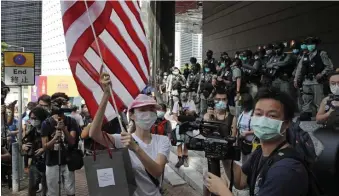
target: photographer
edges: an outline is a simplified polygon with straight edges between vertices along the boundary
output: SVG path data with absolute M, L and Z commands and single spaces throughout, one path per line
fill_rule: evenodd
M 286 141 L 286 131 L 290 124 L 294 115 L 294 111 L 295 107 L 292 100 L 289 95 L 278 90 L 277 89 L 259 89 L 255 102 L 254 115 L 251 120 L 251 126 L 256 136 L 260 139 L 261 145 L 261 149 L 256 150 L 246 163 L 242 167 L 229 161 L 223 161 L 225 170 L 229 180 L 231 175 L 231 164 L 233 163 L 234 181 L 235 188 L 239 189 L 243 189 L 250 185 L 250 195 L 263 196 L 294 196 L 307 195 L 308 191 L 308 182 L 309 180 L 307 171 L 303 163 L 293 158 L 283 157 L 279 159 L 278 158 L 288 152 L 296 152 Z M 209 172 L 206 180 L 207 188 L 213 193 L 220 195 L 233 195 L 222 179 L 210 173 Z M 278 160 L 271 165 L 273 159 Z M 263 174 L 265 168 L 267 172 Z
M 173 119 L 180 125 L 182 122 L 177 119 L 181 116 L 195 116 L 196 114 L 196 108 L 195 103 L 193 100 L 189 100 L 188 97 L 188 93 L 186 89 L 187 88 L 182 88 L 181 91 L 180 96 L 180 100 L 174 103 L 173 109 L 172 111 L 173 115 Z M 188 160 L 188 150 L 186 144 L 183 142 L 177 142 L 177 146 L 178 160 L 177 164 L 175 165 L 178 169 L 179 168 L 183 165 L 186 167 L 190 166 L 189 165 Z M 181 134 L 179 139 L 177 140 L 181 140 L 185 141 L 185 134 Z M 184 149 L 182 151 L 182 145 Z
M 78 135 L 80 132 L 79 126 L 74 119 L 68 116 L 65 116 L 62 107 L 66 105 L 69 99 L 65 93 L 54 93 L 51 98 L 53 106 L 52 112 L 52 116 L 46 119 L 42 124 L 41 137 L 42 135 L 42 144 L 44 149 L 46 153 L 46 177 L 47 181 L 48 191 L 47 195 L 52 196 L 57 196 L 59 191 L 58 187 L 59 175 L 59 171 L 63 177 L 62 181 L 67 195 L 75 195 L 75 178 L 74 171 L 69 171 L 68 166 L 67 155 L 78 146 Z M 61 160 L 59 160 L 58 152 L 61 147 Z M 59 168 L 59 164 L 61 164 L 60 169 Z M 77 161 L 72 159 L 71 161 Z
M 110 147 L 121 148 L 128 148 L 131 160 L 137 186 L 137 188 L 134 195 L 160 196 L 159 186 L 161 185 L 160 180 L 168 160 L 171 145 L 169 139 L 165 136 L 151 134 L 150 130 L 157 118 L 156 110 L 160 109 L 155 100 L 150 97 L 140 93 L 132 103 L 129 108 L 129 116 L 135 122 L 136 130 L 133 134 L 122 131 L 121 134 L 107 134 L 108 139 L 112 141 Z M 111 88 L 109 75 L 106 73 L 101 74 L 101 84 L 105 94 L 103 96 L 97 112 L 90 128 L 89 134 L 91 138 L 102 145 L 107 146 L 107 142 L 103 134 L 101 129 L 106 108 L 106 106 L 110 97 L 110 88 Z
M 51 97 L 49 95 L 43 94 L 45 95 L 41 95 L 38 99 L 38 106 L 44 109 L 48 112 L 50 113 L 51 111 Z
M 42 186 L 43 195 L 46 195 L 47 188 L 46 181 L 45 173 L 46 165 L 45 167 L 44 148 L 42 147 L 41 136 L 41 125 L 44 120 L 48 118 L 49 114 L 46 110 L 41 107 L 35 107 L 29 114 L 29 119 L 32 126 L 27 132 L 27 133 L 23 139 L 22 149 L 31 161 L 29 165 L 29 196 L 35 195 L 38 190 L 39 192 L 39 182 Z
M 317 123 L 321 124 L 326 122 L 333 111 L 335 111 L 335 108 L 339 106 L 339 100 L 336 100 L 335 97 L 339 96 L 339 72 L 337 71 L 330 74 L 329 79 L 330 89 L 332 94 L 324 98 L 321 103 L 319 109 L 317 113 L 316 118 Z

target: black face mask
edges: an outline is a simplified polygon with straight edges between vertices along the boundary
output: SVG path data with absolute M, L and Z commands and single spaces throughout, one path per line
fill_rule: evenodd
M 212 54 L 210 53 L 208 53 L 206 54 L 207 58 L 211 59 L 212 58 Z

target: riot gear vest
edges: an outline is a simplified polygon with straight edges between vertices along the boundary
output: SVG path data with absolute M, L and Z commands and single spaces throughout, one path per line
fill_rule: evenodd
M 182 78 L 183 76 L 182 77 L 179 73 L 178 75 L 173 75 L 172 78 L 173 76 L 172 83 L 172 90 L 180 90 L 181 88 L 184 84 L 183 84 L 184 82 Z
M 323 71 L 325 67 L 325 65 L 322 60 L 320 55 L 321 51 L 322 50 L 318 50 L 316 55 L 311 59 L 310 60 L 309 54 L 305 54 L 301 60 L 302 62 L 302 66 L 301 73 L 303 77 L 304 75 L 307 79 L 311 79 L 312 80 L 315 76 Z

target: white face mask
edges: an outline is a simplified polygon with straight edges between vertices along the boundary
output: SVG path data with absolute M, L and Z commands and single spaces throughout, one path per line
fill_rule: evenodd
M 137 111 L 136 109 L 135 114 L 135 122 L 136 126 L 140 127 L 142 130 L 146 131 L 150 131 L 151 128 L 156 121 L 157 119 L 157 114 L 156 112 L 148 111 Z
M 335 95 L 339 95 L 339 86 L 335 84 L 334 85 L 330 85 L 330 88 L 331 92 Z

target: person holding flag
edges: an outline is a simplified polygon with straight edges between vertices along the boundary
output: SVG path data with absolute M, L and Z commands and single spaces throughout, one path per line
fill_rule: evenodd
M 157 118 L 157 110 L 161 110 L 161 107 L 157 104 L 155 100 L 148 96 L 143 94 L 139 94 L 130 106 L 128 110 L 130 118 L 135 121 L 136 131 L 132 134 L 124 131 L 119 134 L 108 135 L 108 137 L 112 142 L 110 147 L 120 148 L 129 147 L 129 152 L 135 175 L 135 179 L 137 184 L 137 188 L 134 195 L 139 196 L 147 195 L 150 196 L 160 196 L 160 180 L 162 177 L 165 166 L 168 160 L 171 146 L 170 140 L 166 136 L 151 134 L 150 130 Z M 106 146 L 107 144 L 101 129 L 107 104 L 110 97 L 111 80 L 107 73 L 101 74 L 101 79 L 100 83 L 104 91 L 104 95 L 103 96 L 97 112 L 94 118 L 90 128 L 89 134 L 91 138 L 102 145 Z

